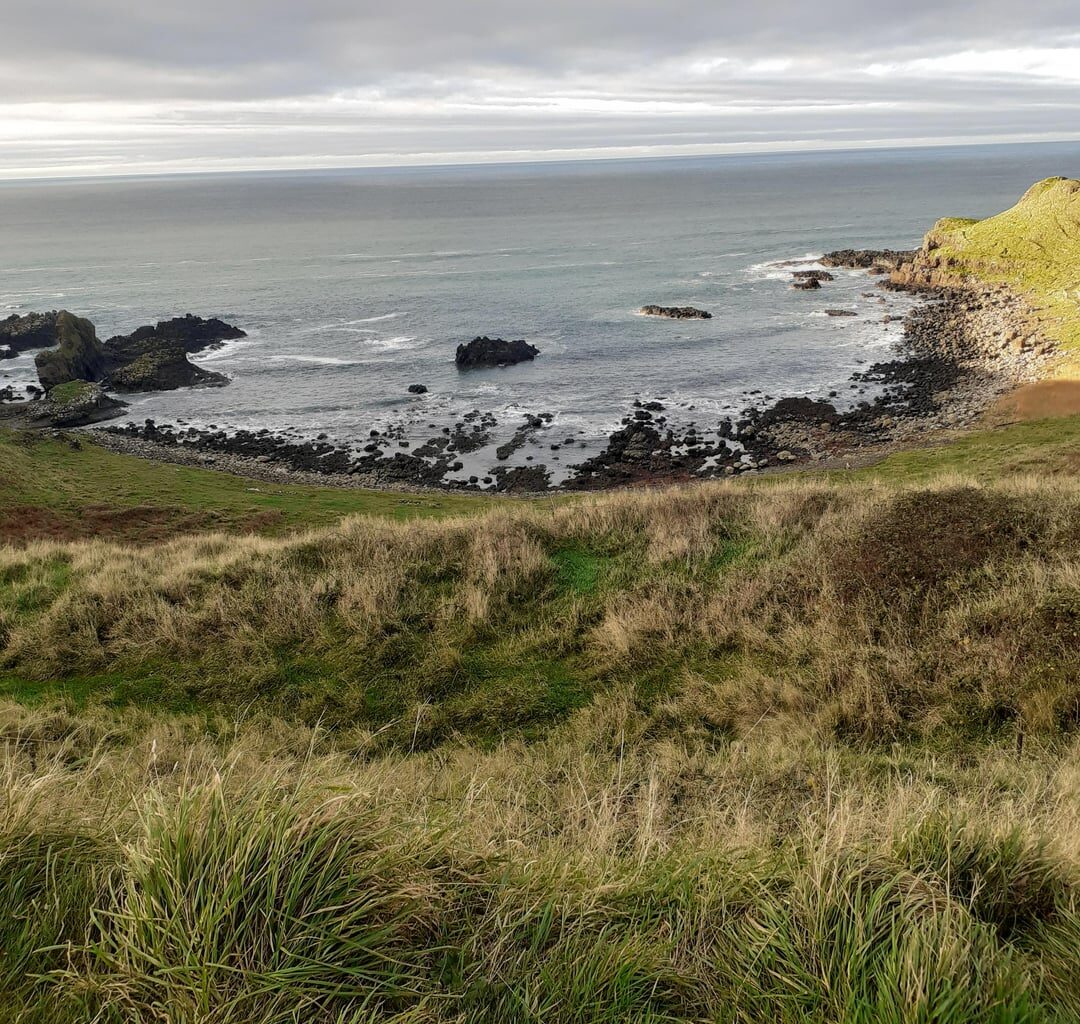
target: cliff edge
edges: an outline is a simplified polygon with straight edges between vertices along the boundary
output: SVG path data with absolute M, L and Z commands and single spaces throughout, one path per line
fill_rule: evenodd
M 1002 284 L 1025 297 L 1038 317 L 1043 333 L 1054 339 L 1076 373 L 1080 368 L 1080 180 L 1057 177 L 1035 183 L 1012 209 L 984 220 L 945 218 L 936 223 L 913 258 L 893 272 L 890 279 L 897 286 L 916 288 L 960 288 L 976 284 Z

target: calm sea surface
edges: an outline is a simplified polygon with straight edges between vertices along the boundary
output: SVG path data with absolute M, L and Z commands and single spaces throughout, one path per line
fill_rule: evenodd
M 1080 144 L 1057 144 L 852 153 L 538 165 L 0 184 L 0 312 L 67 308 L 94 321 L 102 338 L 184 312 L 220 316 L 243 327 L 251 336 L 194 360 L 231 376 L 229 387 L 134 397 L 130 418 L 234 427 L 271 427 L 353 443 L 374 427 L 402 424 L 418 441 L 472 409 L 495 413 L 502 425 L 492 448 L 519 424 L 524 413 L 554 412 L 556 434 L 574 434 L 593 451 L 637 399 L 664 399 L 672 419 L 709 423 L 763 396 L 857 394 L 847 386 L 852 371 L 887 356 L 902 327 L 881 322 L 887 312 L 903 312 L 905 298 L 889 298 L 889 307 L 863 295 L 873 283 L 863 274 L 846 273 L 817 293 L 790 290 L 790 270 L 770 265 L 842 247 L 912 247 L 938 215 L 986 216 L 1009 206 L 1037 178 L 1080 174 Z M 460 374 L 452 361 L 456 345 L 478 334 L 527 339 L 542 350 L 535 363 Z M 636 316 L 644 303 L 697 305 L 714 312 L 711 322 L 673 322 Z M 0 362 L 0 383 L 34 381 L 32 358 Z M 828 319 L 825 308 L 857 309 L 857 319 Z M 426 384 L 429 395 L 407 396 L 411 383 Z

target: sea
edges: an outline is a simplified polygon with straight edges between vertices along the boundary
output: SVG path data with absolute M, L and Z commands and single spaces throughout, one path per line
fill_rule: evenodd
M 790 272 L 837 248 L 912 248 L 942 215 L 985 217 L 1008 207 L 1037 179 L 1080 173 L 1080 144 L 1066 143 L 529 164 L 23 181 L 0 183 L 0 315 L 64 308 L 93 320 L 101 339 L 187 312 L 234 322 L 249 335 L 193 360 L 230 377 L 229 386 L 130 396 L 124 421 L 270 430 L 360 448 L 372 430 L 394 429 L 418 444 L 475 409 L 497 417 L 490 446 L 473 455 L 466 472 L 482 471 L 527 414 L 552 414 L 544 434 L 532 439 L 556 474 L 601 449 L 635 402 L 662 401 L 672 425 L 709 427 L 751 405 L 790 396 L 828 397 L 841 408 L 869 397 L 851 375 L 893 355 L 902 337 L 902 316 L 911 298 L 880 293 L 864 272 L 842 271 L 818 292 L 794 291 Z M 535 361 L 504 368 L 458 371 L 455 347 L 479 335 L 527 340 L 541 350 Z M 711 320 L 681 321 L 643 317 L 638 309 L 647 304 L 698 306 L 714 314 Z M 0 386 L 35 382 L 32 356 L 0 361 Z M 854 310 L 856 317 L 827 317 L 829 308 Z M 576 441 L 552 455 L 548 440 Z M 409 395 L 411 384 L 423 384 L 427 394 Z

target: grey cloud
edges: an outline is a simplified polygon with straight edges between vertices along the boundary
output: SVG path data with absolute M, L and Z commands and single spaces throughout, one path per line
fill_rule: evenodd
M 0 175 L 68 170 L 366 162 L 573 152 L 674 151 L 681 147 L 1003 136 L 1062 136 L 1076 133 L 1080 73 L 1061 73 L 1062 61 L 921 67 L 910 62 L 976 51 L 1080 47 L 1080 17 L 1074 1 L 910 0 L 895 9 L 859 0 L 725 4 L 706 0 L 584 0 L 439 2 L 435 0 L 187 0 L 4 0 L 4 45 L 0 65 Z

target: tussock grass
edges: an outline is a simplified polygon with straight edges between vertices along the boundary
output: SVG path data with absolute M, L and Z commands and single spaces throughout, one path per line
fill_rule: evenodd
M 1058 732 L 1080 722 L 1080 604 L 1080 489 L 1073 478 L 1018 478 L 992 485 L 948 476 L 920 486 L 795 481 L 751 488 L 716 484 L 691 489 L 614 495 L 561 507 L 499 509 L 481 517 L 404 525 L 355 517 L 331 528 L 284 539 L 207 534 L 145 549 L 98 543 L 33 545 L 0 551 L 0 670 L 25 686 L 50 679 L 104 677 L 106 697 L 153 692 L 175 704 L 249 705 L 352 731 L 367 748 L 427 748 L 458 735 L 493 741 L 508 730 L 544 728 L 607 689 L 628 685 L 648 708 L 689 686 L 704 696 L 711 727 L 734 737 L 764 721 L 810 723 L 824 734 L 880 741 L 968 728 Z
M 10 739 L 5 754 L 0 861 L 24 865 L 0 884 L 9 1019 L 53 1021 L 284 1022 L 708 1021 L 785 1022 L 1052 1022 L 1076 1019 L 1080 778 L 1076 744 L 1032 745 L 1021 761 L 1008 746 L 949 752 L 909 745 L 877 753 L 802 737 L 755 736 L 731 744 L 667 729 L 625 694 L 603 697 L 541 741 L 354 760 L 318 731 L 266 721 L 206 732 L 205 723 L 112 712 L 83 713 L 103 735 L 126 733 L 122 745 L 84 735 L 38 742 L 33 763 L 27 743 Z M 7 705 L 8 736 L 42 736 L 41 711 Z M 10 946 L 11 923 L 33 922 Z M 38 907 L 57 912 L 26 914 L 31 888 Z
M 54 1024 L 428 1024 L 729 1022 L 737 1024 L 1054 1024 L 1080 1019 L 1080 562 L 1080 488 L 1070 475 L 985 481 L 954 474 L 918 482 L 790 480 L 609 495 L 566 505 L 502 506 L 474 518 L 401 524 L 361 517 L 283 538 L 206 533 L 152 546 L 41 542 L 0 549 L 0 678 L 10 699 L 0 698 L 0 1020 Z

